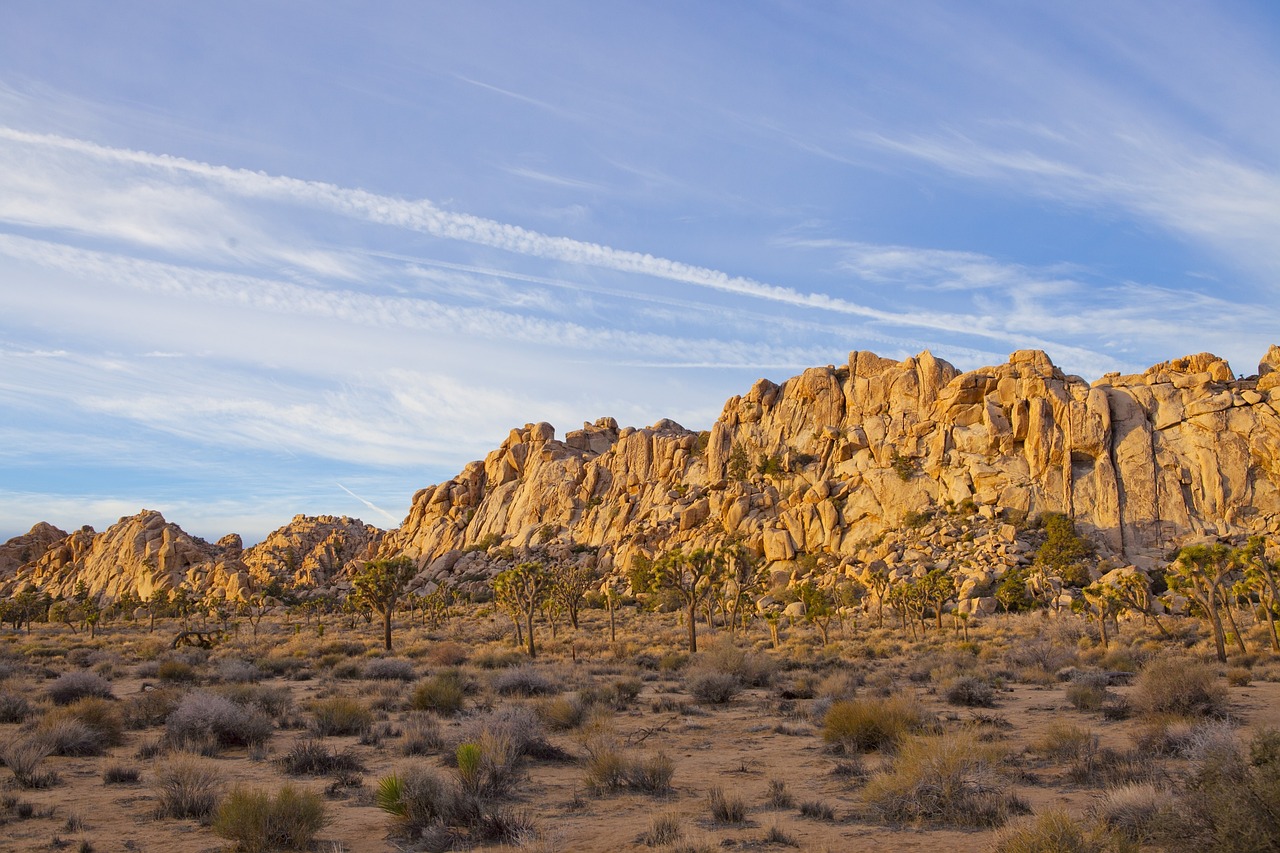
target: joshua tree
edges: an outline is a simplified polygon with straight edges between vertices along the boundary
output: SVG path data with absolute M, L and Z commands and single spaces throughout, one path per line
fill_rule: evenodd
M 536 648 L 533 624 L 536 613 L 548 595 L 553 580 L 541 562 L 527 561 L 501 573 L 492 581 L 495 596 L 501 605 L 511 613 L 520 613 L 525 618 L 527 649 L 530 658 L 536 657 Z M 519 624 L 517 620 L 517 640 L 519 640 Z
M 397 605 L 416 573 L 416 565 L 410 557 L 402 556 L 397 558 L 366 562 L 363 567 L 353 578 L 353 588 L 359 604 L 365 609 L 374 611 L 382 617 L 385 650 L 392 650 L 392 615 Z
M 713 578 L 719 569 L 721 562 L 715 553 L 704 549 L 697 549 L 686 555 L 678 546 L 661 558 L 655 566 L 658 587 L 669 589 L 676 593 L 687 611 L 688 627 L 688 646 L 691 653 L 697 653 L 696 613 L 700 603 L 711 590 Z

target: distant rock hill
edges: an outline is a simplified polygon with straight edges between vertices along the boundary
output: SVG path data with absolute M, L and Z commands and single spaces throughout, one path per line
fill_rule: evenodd
M 557 439 L 545 422 L 514 429 L 498 448 L 448 481 L 419 491 L 401 528 L 385 533 L 354 519 L 299 517 L 243 553 L 235 536 L 210 545 L 147 511 L 96 534 L 89 528 L 67 535 L 45 524 L 0 546 L 0 592 L 31 584 L 63 594 L 80 581 L 107 595 L 185 584 L 238 598 L 253 583 L 275 578 L 288 585 L 342 590 L 351 567 L 367 559 L 405 554 L 419 561 L 421 582 L 481 582 L 520 552 L 537 547 L 568 555 L 599 547 L 604 565 L 628 566 L 633 555 L 653 556 L 674 546 L 713 547 L 734 539 L 782 569 L 809 555 L 852 574 L 867 560 L 963 563 L 979 573 L 984 559 L 997 566 L 1027 561 L 1028 544 L 1010 523 L 1050 511 L 1068 514 L 1111 563 L 1156 567 L 1173 547 L 1188 541 L 1280 532 L 1280 347 L 1272 346 L 1253 377 L 1237 378 L 1225 361 L 1206 353 L 1157 364 L 1140 375 L 1109 374 L 1092 383 L 1060 371 L 1042 351 L 1016 351 L 1005 364 L 963 372 L 926 352 L 899 362 L 855 351 L 844 365 L 812 368 L 780 385 L 761 379 L 744 395 L 729 399 L 710 432 L 694 432 L 666 419 L 644 429 L 621 428 L 607 416 Z

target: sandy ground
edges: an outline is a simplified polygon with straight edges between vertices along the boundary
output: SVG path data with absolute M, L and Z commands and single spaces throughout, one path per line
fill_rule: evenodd
M 511 805 L 534 815 L 542 834 L 525 845 L 530 850 L 565 851 L 654 850 L 641 841 L 656 815 L 681 816 L 689 849 L 789 849 L 763 841 L 774 826 L 807 851 L 932 850 L 989 851 L 995 832 L 885 826 L 867 815 L 859 798 L 859 785 L 831 773 L 839 760 L 825 748 L 819 728 L 805 717 L 806 699 L 783 708 L 776 688 L 745 690 L 724 706 L 693 706 L 690 714 L 658 708 L 659 696 L 690 704 L 678 673 L 650 673 L 635 704 L 612 717 L 612 734 L 642 756 L 662 750 L 675 761 L 674 792 L 662 798 L 634 793 L 595 794 L 586 791 L 580 763 L 532 761 Z M 149 783 L 159 758 L 138 758 L 139 747 L 159 740 L 161 728 L 128 732 L 126 742 L 100 757 L 46 759 L 61 781 L 54 788 L 21 790 L 5 770 L 0 796 L 35 806 L 31 818 L 10 817 L 0 828 L 0 851 L 145 851 L 151 853 L 230 850 L 229 844 L 195 821 L 155 818 L 156 797 Z M 1129 751 L 1140 723 L 1132 719 L 1116 721 L 1070 708 L 1062 685 L 1015 684 L 1000 691 L 995 707 L 976 711 L 946 706 L 927 686 L 902 680 L 893 689 L 916 692 L 950 729 L 974 724 L 975 714 L 1006 723 L 1002 728 L 987 727 L 999 747 L 1018 757 L 1015 790 L 1035 811 L 1058 806 L 1083 816 L 1101 790 L 1071 783 L 1064 768 L 1035 756 L 1033 747 L 1053 724 L 1067 721 L 1093 730 L 1104 747 Z M 398 738 L 389 737 L 379 745 L 360 745 L 353 736 L 325 739 L 335 749 L 352 748 L 367 765 L 363 786 L 328 795 L 330 820 L 313 849 L 335 853 L 372 853 L 410 848 L 390 834 L 393 821 L 371 803 L 377 779 L 410 760 L 400 755 Z M 228 750 L 212 760 L 230 783 L 274 791 L 287 779 L 271 760 L 308 735 L 305 729 L 280 729 L 272 737 L 265 760 L 243 748 Z M 1257 682 L 1230 688 L 1231 713 L 1247 730 L 1280 726 L 1280 683 Z M 266 680 L 290 688 L 300 709 L 317 695 L 337 692 L 372 698 L 391 689 L 408 695 L 412 686 L 318 677 L 308 681 Z M 748 802 L 747 822 L 735 827 L 711 821 L 706 796 L 714 785 Z M 770 780 L 784 781 L 796 804 L 818 800 L 834 809 L 834 821 L 801 817 L 797 808 L 777 809 L 765 805 Z M 548 663 L 549 670 L 574 683 L 608 682 L 608 667 L 589 661 Z M 113 764 L 139 768 L 142 778 L 135 784 L 104 785 L 102 769 Z M 112 681 L 116 697 L 123 700 L 143 689 L 143 682 L 125 669 Z M 28 675 L 8 679 L 0 689 L 21 689 L 38 698 L 45 682 Z M 577 757 L 583 754 L 580 734 L 550 734 L 547 740 Z M 302 778 L 294 783 L 323 791 L 331 780 Z M 0 743 L 17 736 L 19 724 L 0 725 Z M 403 706 L 385 714 L 392 726 L 406 713 Z M 446 738 L 462 724 L 457 719 L 444 722 Z M 873 755 L 864 760 L 873 770 L 880 758 Z M 439 757 L 416 759 L 440 765 Z

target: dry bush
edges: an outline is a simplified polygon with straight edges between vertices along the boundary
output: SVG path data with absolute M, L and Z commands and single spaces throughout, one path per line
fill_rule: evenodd
M 409 712 L 402 723 L 403 741 L 401 745 L 401 753 L 405 755 L 421 755 L 439 751 L 445 746 L 439 720 L 434 714 L 427 712 Z
M 156 689 L 146 689 L 139 693 L 129 696 L 121 703 L 124 722 L 129 729 L 137 730 L 163 724 L 177 707 L 185 694 L 180 688 L 164 687 Z
M 1083 679 L 1069 682 L 1065 689 L 1065 696 L 1068 702 L 1075 708 L 1082 711 L 1100 711 L 1112 696 L 1106 685 L 1090 679 Z
M 65 705 L 82 698 L 89 697 L 112 698 L 112 690 L 110 682 L 95 673 L 84 671 L 62 673 L 47 690 L 48 696 L 55 704 Z
M 195 667 L 185 661 L 169 659 L 159 662 L 156 671 L 156 677 L 166 683 L 188 683 L 196 681 L 198 677 Z
M 563 752 L 546 741 L 543 726 L 536 713 L 529 708 L 521 705 L 510 705 L 467 719 L 461 730 L 463 741 L 480 742 L 487 736 L 495 736 L 508 740 L 518 756 L 557 760 L 566 757 Z
M 1131 705 L 1136 711 L 1146 716 L 1175 715 L 1190 717 L 1204 716 L 1221 717 L 1226 715 L 1227 691 L 1219 682 L 1212 666 L 1186 658 L 1162 657 L 1151 660 L 1138 676 L 1128 698 Z
M 535 706 L 536 713 L 548 730 L 560 732 L 575 729 L 582 725 L 586 718 L 587 712 L 587 705 L 578 697 L 562 697 L 549 698 Z
M 1249 668 L 1241 666 L 1229 668 L 1226 673 L 1226 678 L 1229 684 L 1233 686 L 1242 687 L 1249 686 L 1252 680 L 1252 674 Z
M 377 658 L 367 662 L 362 671 L 363 678 L 371 680 L 398 681 L 408 682 L 413 681 L 416 677 L 415 667 L 411 661 L 398 658 Z
M 426 652 L 426 659 L 432 665 L 444 667 L 454 667 L 459 666 L 468 660 L 469 652 L 462 644 L 449 640 L 433 643 Z
M 375 794 L 375 805 L 395 818 L 403 835 L 421 841 L 427 849 L 446 850 L 458 844 L 473 844 L 486 842 L 516 843 L 535 834 L 535 826 L 527 815 L 506 809 L 489 799 L 469 794 L 456 779 L 444 778 L 433 769 L 420 764 L 415 764 L 380 779 Z
M 728 638 L 718 638 L 705 646 L 696 657 L 695 668 L 698 672 L 718 673 L 735 677 L 743 687 L 767 687 L 771 683 L 776 667 L 774 661 L 766 655 L 741 649 Z
M 276 760 L 276 764 L 288 775 L 305 775 L 310 776 L 358 774 L 364 772 L 365 767 L 351 749 L 338 752 L 331 750 L 320 741 L 312 739 L 305 739 L 296 743 L 289 751 Z
M 341 696 L 333 696 L 313 701 L 310 707 L 312 715 L 311 728 L 319 736 L 338 736 L 361 735 L 369 731 L 373 722 L 372 712 L 365 703 L 353 697 Z
M 9 742 L 0 748 L 0 759 L 12 772 L 19 786 L 26 788 L 46 788 L 56 783 L 58 778 L 54 772 L 41 770 L 42 763 L 53 751 L 51 746 L 40 737 L 22 737 Z
M 263 673 L 256 665 L 251 662 L 238 659 L 225 659 L 218 663 L 215 673 L 216 680 L 228 683 L 256 683 L 262 679 Z
M 636 758 L 625 753 L 612 740 L 600 739 L 585 744 L 584 781 L 588 790 L 599 793 L 617 791 L 625 788 L 652 794 L 667 794 L 671 789 L 671 781 L 674 775 L 674 763 L 665 753 L 659 752 L 647 758 Z
M 1151 782 L 1137 782 L 1109 789 L 1093 807 L 1092 814 L 1100 824 L 1134 843 L 1147 843 L 1155 837 L 1160 827 L 1172 819 L 1176 805 L 1174 794 L 1168 789 Z
M 834 821 L 835 817 L 835 811 L 828 803 L 821 801 L 816 800 L 802 802 L 798 809 L 800 815 L 811 819 L 829 821 Z
M 684 835 L 683 823 L 681 818 L 678 814 L 666 813 L 653 817 L 649 830 L 637 840 L 647 846 L 656 847 L 672 845 L 683 839 Z
M 89 728 L 99 741 L 99 748 L 118 746 L 124 742 L 124 719 L 118 703 L 97 697 L 85 697 L 65 706 L 53 709 L 40 722 L 39 730 L 43 730 L 54 725 L 62 720 L 76 720 Z M 96 754 L 94 753 L 74 753 L 78 754 Z
M 524 652 L 510 649 L 485 649 L 471 657 L 471 663 L 480 668 L 493 670 L 519 666 L 528 662 L 529 658 Z
M 713 820 L 723 824 L 742 824 L 746 818 L 747 806 L 745 800 L 738 796 L 731 794 L 727 795 L 720 786 L 715 786 L 710 789 L 708 796 L 708 804 Z
M 900 695 L 887 698 L 867 698 L 837 701 L 831 704 L 823 719 L 823 739 L 831 746 L 846 753 L 863 752 L 893 747 L 907 735 L 926 728 L 926 718 L 923 710 L 913 697 Z
M 946 685 L 943 691 L 943 697 L 948 704 L 966 707 L 992 707 L 995 703 L 995 691 L 991 684 L 984 680 L 973 676 L 963 676 L 955 679 Z
M 213 819 L 213 829 L 218 835 L 236 842 L 238 849 L 250 853 L 264 853 L 268 851 L 309 849 L 315 836 L 328 821 L 324 801 L 318 794 L 297 789 L 287 783 L 273 797 L 268 793 L 237 788 L 232 791 L 217 809 Z
M 2 691 L 0 695 L 0 723 L 22 723 L 32 714 L 34 709 L 26 697 L 19 693 L 11 691 Z
M 188 755 L 183 755 L 175 758 L 157 768 L 153 784 L 157 800 L 157 817 L 190 818 L 206 821 L 213 812 L 221 798 L 223 789 L 221 774 L 211 762 Z
M 1054 809 L 1044 812 L 1001 831 L 992 853 L 1106 853 L 1115 849 L 1108 839 L 1085 831 L 1066 811 Z
M 778 809 L 788 809 L 794 807 L 794 798 L 787 788 L 785 781 L 777 779 L 773 779 L 768 782 L 766 798 L 766 803 L 769 808 Z
M 455 670 L 448 670 L 423 680 L 414 689 L 410 699 L 411 709 L 422 711 L 432 711 L 443 717 L 453 716 L 462 710 L 465 700 L 465 690 L 460 674 Z
M 219 686 L 215 692 L 239 705 L 256 709 L 274 720 L 283 720 L 295 711 L 292 693 L 286 685 L 267 685 L 248 683 L 233 683 Z
M 271 719 L 260 711 L 240 705 L 222 696 L 206 693 L 191 693 L 184 696 L 165 722 L 165 740 L 172 748 L 212 755 L 227 747 L 261 745 L 269 739 L 274 729 Z
M 119 764 L 109 764 L 102 772 L 103 783 L 108 785 L 115 784 L 132 784 L 139 781 L 141 772 L 137 767 Z
M 526 697 L 546 695 L 557 691 L 556 685 L 546 676 L 530 665 L 508 668 L 493 678 L 494 689 L 500 694 L 506 696 L 518 695 Z
M 61 756 L 77 757 L 102 755 L 105 746 L 91 727 L 76 718 L 63 718 L 49 719 L 38 728 L 35 735 L 46 743 L 53 754 Z
M 935 736 L 910 736 L 904 740 L 887 768 L 871 778 L 864 790 L 865 801 L 886 820 L 893 823 L 919 823 L 952 826 L 989 827 L 1000 826 L 1012 815 L 1025 811 L 1025 806 L 1010 791 L 1008 783 L 999 768 L 1002 756 L 989 745 L 981 743 L 971 732 L 957 732 Z
M 703 704 L 723 704 L 729 702 L 741 689 L 741 682 L 735 674 L 713 671 L 697 670 L 689 673 L 686 688 L 696 701 Z

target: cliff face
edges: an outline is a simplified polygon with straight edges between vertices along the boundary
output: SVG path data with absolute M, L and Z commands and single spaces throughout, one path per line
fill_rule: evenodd
M 519 547 L 554 538 L 610 548 L 617 564 L 679 544 L 711 546 L 737 536 L 772 562 L 793 559 L 799 552 L 853 557 L 865 542 L 900 526 L 905 514 L 972 502 L 985 518 L 1015 518 L 1050 511 L 1065 512 L 1111 556 L 1141 565 L 1155 563 L 1171 546 L 1190 538 L 1278 531 L 1280 515 L 1280 348 L 1272 347 L 1255 378 L 1235 379 L 1226 362 L 1205 353 L 1156 365 L 1140 375 L 1108 375 L 1093 383 L 1062 373 L 1042 351 L 1016 351 L 1005 364 L 964 373 L 926 353 L 899 363 L 862 352 L 852 352 L 846 365 L 812 368 L 780 385 L 761 380 L 745 395 L 729 399 L 709 434 L 698 434 L 666 420 L 645 429 L 621 429 L 608 417 L 558 439 L 546 423 L 515 429 L 499 448 L 449 481 L 418 492 L 404 525 L 383 541 L 382 554 L 407 553 L 426 565 L 460 549 L 501 541 Z
M 308 517 L 299 514 L 287 525 L 273 532 L 244 554 L 243 561 L 256 581 L 265 583 L 274 578 L 287 587 L 326 587 L 348 562 L 374 559 L 384 531 L 355 519 L 330 516 Z

